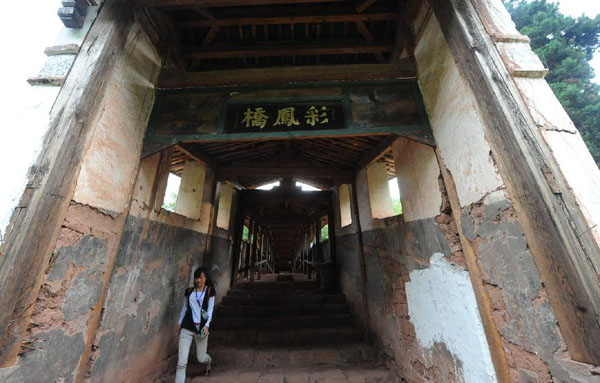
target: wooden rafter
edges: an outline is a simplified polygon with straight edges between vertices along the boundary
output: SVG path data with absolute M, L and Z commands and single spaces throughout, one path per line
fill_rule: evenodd
M 198 149 L 189 145 L 183 144 L 176 145 L 176 149 L 185 154 L 186 156 L 202 163 L 213 169 L 217 168 L 217 164 L 214 159 L 203 153 Z
M 387 151 L 393 143 L 399 136 L 393 135 L 384 138 L 363 157 L 358 163 L 356 167 L 356 171 L 360 170 L 371 163 L 371 162 L 375 161 L 385 155 Z
M 211 44 L 215 37 L 220 27 L 219 25 L 215 24 L 213 24 L 210 28 L 204 39 L 202 43 L 202 47 L 204 48 L 208 48 Z
M 370 43 L 374 41 L 374 39 L 372 35 L 368 29 L 363 21 L 355 21 L 355 24 L 359 32 L 363 37 L 365 41 Z M 376 52 L 375 56 L 380 63 L 384 62 L 385 60 L 383 54 L 380 52 Z

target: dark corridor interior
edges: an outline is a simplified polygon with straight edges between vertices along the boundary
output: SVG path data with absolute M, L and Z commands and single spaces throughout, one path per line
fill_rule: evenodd
M 264 274 L 293 273 L 304 273 L 309 278 L 317 278 L 317 265 L 336 263 L 334 198 L 332 190 L 342 184 L 352 184 L 355 172 L 374 161 L 385 163 L 389 177 L 395 177 L 395 167 L 390 147 L 396 135 L 349 136 L 347 137 L 280 140 L 183 143 L 175 146 L 171 162 L 171 173 L 181 174 L 186 161 L 197 159 L 214 169 L 218 180 L 232 184 L 239 192 L 238 207 L 234 223 L 232 261 L 232 284 L 242 281 L 252 281 Z M 279 182 L 278 186 L 268 190 L 257 189 L 262 185 Z M 313 191 L 303 191 L 297 182 L 313 187 Z

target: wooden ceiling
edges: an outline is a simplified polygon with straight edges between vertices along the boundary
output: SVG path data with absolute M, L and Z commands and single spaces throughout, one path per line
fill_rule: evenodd
M 186 160 L 192 159 L 201 161 L 214 170 L 219 180 L 232 182 L 242 188 L 252 189 L 271 181 L 290 177 L 324 189 L 330 189 L 337 181 L 343 183 L 351 182 L 355 171 L 374 161 L 386 162 L 390 178 L 395 177 L 395 168 L 390 149 L 394 136 L 356 136 L 340 138 L 317 138 L 293 140 L 243 141 L 178 144 L 175 148 L 172 158 L 171 172 L 181 175 Z
M 188 72 L 257 68 L 361 64 L 390 64 L 412 55 L 411 39 L 407 37 L 404 19 L 407 0 L 138 0 L 139 4 L 162 12 L 170 18 L 178 38 L 178 52 L 173 65 Z

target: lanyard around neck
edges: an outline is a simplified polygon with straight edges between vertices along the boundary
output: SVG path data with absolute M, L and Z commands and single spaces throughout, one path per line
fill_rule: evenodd
M 202 309 L 201 299 L 200 299 L 198 295 L 198 291 L 196 288 L 195 297 L 195 298 L 197 302 L 199 307 Z M 204 297 L 206 286 L 202 289 L 200 296 L 203 300 Z

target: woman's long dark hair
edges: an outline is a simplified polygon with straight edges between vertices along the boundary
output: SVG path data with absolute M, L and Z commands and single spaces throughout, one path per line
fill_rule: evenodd
M 208 273 L 207 269 L 204 267 L 198 267 L 194 272 L 194 280 L 193 284 L 192 289 L 196 287 L 195 283 L 195 279 L 200 277 L 203 272 L 205 274 L 206 280 L 205 285 L 214 289 L 214 285 L 211 280 Z

